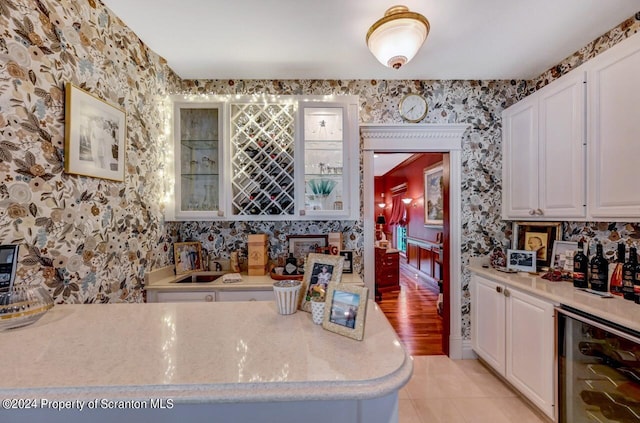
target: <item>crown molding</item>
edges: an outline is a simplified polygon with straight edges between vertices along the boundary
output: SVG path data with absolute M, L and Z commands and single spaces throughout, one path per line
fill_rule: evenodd
M 410 149 L 415 148 L 415 142 L 423 143 L 427 142 L 436 149 L 441 148 L 460 150 L 461 148 L 463 135 L 470 125 L 466 124 L 360 124 L 360 131 L 366 149 L 374 149 L 382 143 L 387 143 L 390 141 L 398 141 L 403 143 L 396 147 Z

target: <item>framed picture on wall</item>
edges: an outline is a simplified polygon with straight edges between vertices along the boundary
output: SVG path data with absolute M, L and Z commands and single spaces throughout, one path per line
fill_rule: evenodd
M 424 200 L 425 226 L 434 226 L 439 227 L 443 225 L 444 212 L 443 197 L 443 165 L 441 161 L 429 167 L 424 169 Z
M 561 222 L 514 222 L 513 227 L 513 235 L 514 243 L 513 247 L 519 250 L 527 250 L 536 252 L 536 262 L 538 269 L 544 271 L 548 270 L 551 264 L 552 254 L 552 250 L 554 242 L 561 239 Z
M 74 174 L 118 181 L 124 181 L 125 155 L 126 117 L 124 110 L 114 106 L 91 94 L 67 82 L 66 86 L 65 107 L 65 173 Z

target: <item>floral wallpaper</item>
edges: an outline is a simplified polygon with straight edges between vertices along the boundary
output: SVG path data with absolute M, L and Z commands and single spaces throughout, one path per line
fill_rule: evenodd
M 0 154 L 0 242 L 21 244 L 18 283 L 41 284 L 47 286 L 57 303 L 126 302 L 141 302 L 144 270 L 165 257 L 157 251 L 157 242 L 164 230 L 160 202 L 163 187 L 159 183 L 158 171 L 163 167 L 162 133 L 154 102 L 162 100 L 162 95 L 177 86 L 178 80 L 162 59 L 152 52 L 115 16 L 97 0 L 0 0 Z M 68 81 L 125 110 L 127 115 L 126 175 L 123 183 L 64 174 L 64 86 Z
M 223 257 L 233 250 L 246 249 L 246 233 L 269 233 L 272 258 L 281 253 L 287 234 L 343 232 L 345 248 L 356 250 L 355 268 L 361 268 L 362 238 L 362 219 L 354 222 L 164 222 L 162 217 L 163 171 L 167 139 L 161 105 L 169 93 L 254 94 L 347 94 L 360 96 L 360 123 L 401 123 L 397 110 L 398 101 L 407 91 L 422 93 L 429 101 L 429 112 L 424 123 L 469 123 L 470 129 L 464 134 L 462 195 L 463 215 L 463 266 L 471 256 L 486 255 L 494 242 L 510 238 L 510 225 L 500 219 L 501 165 L 501 112 L 506 107 L 638 30 L 640 15 L 634 16 L 532 81 L 272 80 L 180 80 L 159 56 L 148 49 L 113 13 L 97 0 L 0 0 L 0 129 L 0 243 L 21 243 L 20 281 L 47 285 L 57 302 L 143 302 L 143 272 L 172 263 L 172 242 L 197 238 L 212 254 Z M 126 171 L 124 183 L 64 174 L 64 84 L 69 81 L 109 102 L 124 108 L 127 114 Z M 566 240 L 584 236 L 616 242 L 618 238 L 636 240 L 639 226 L 621 223 L 566 223 L 563 229 Z M 463 273 L 463 337 L 469 338 L 468 273 Z

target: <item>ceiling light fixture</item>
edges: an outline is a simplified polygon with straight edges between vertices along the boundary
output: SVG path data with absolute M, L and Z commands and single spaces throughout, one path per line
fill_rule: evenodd
M 429 21 L 423 15 L 410 11 L 406 6 L 398 5 L 388 9 L 383 17 L 376 22 L 369 28 L 366 38 L 367 46 L 380 63 L 391 68 L 398 69 L 412 59 L 418 51 L 426 39 L 430 29 Z

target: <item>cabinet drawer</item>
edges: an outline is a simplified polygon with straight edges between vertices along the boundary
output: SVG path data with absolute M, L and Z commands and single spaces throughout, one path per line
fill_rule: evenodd
M 258 291 L 218 291 L 217 301 L 271 301 L 275 300 L 275 298 L 272 290 L 262 290 Z
M 212 302 L 216 300 L 216 291 L 203 291 L 201 292 L 158 292 L 155 297 L 157 302 Z

